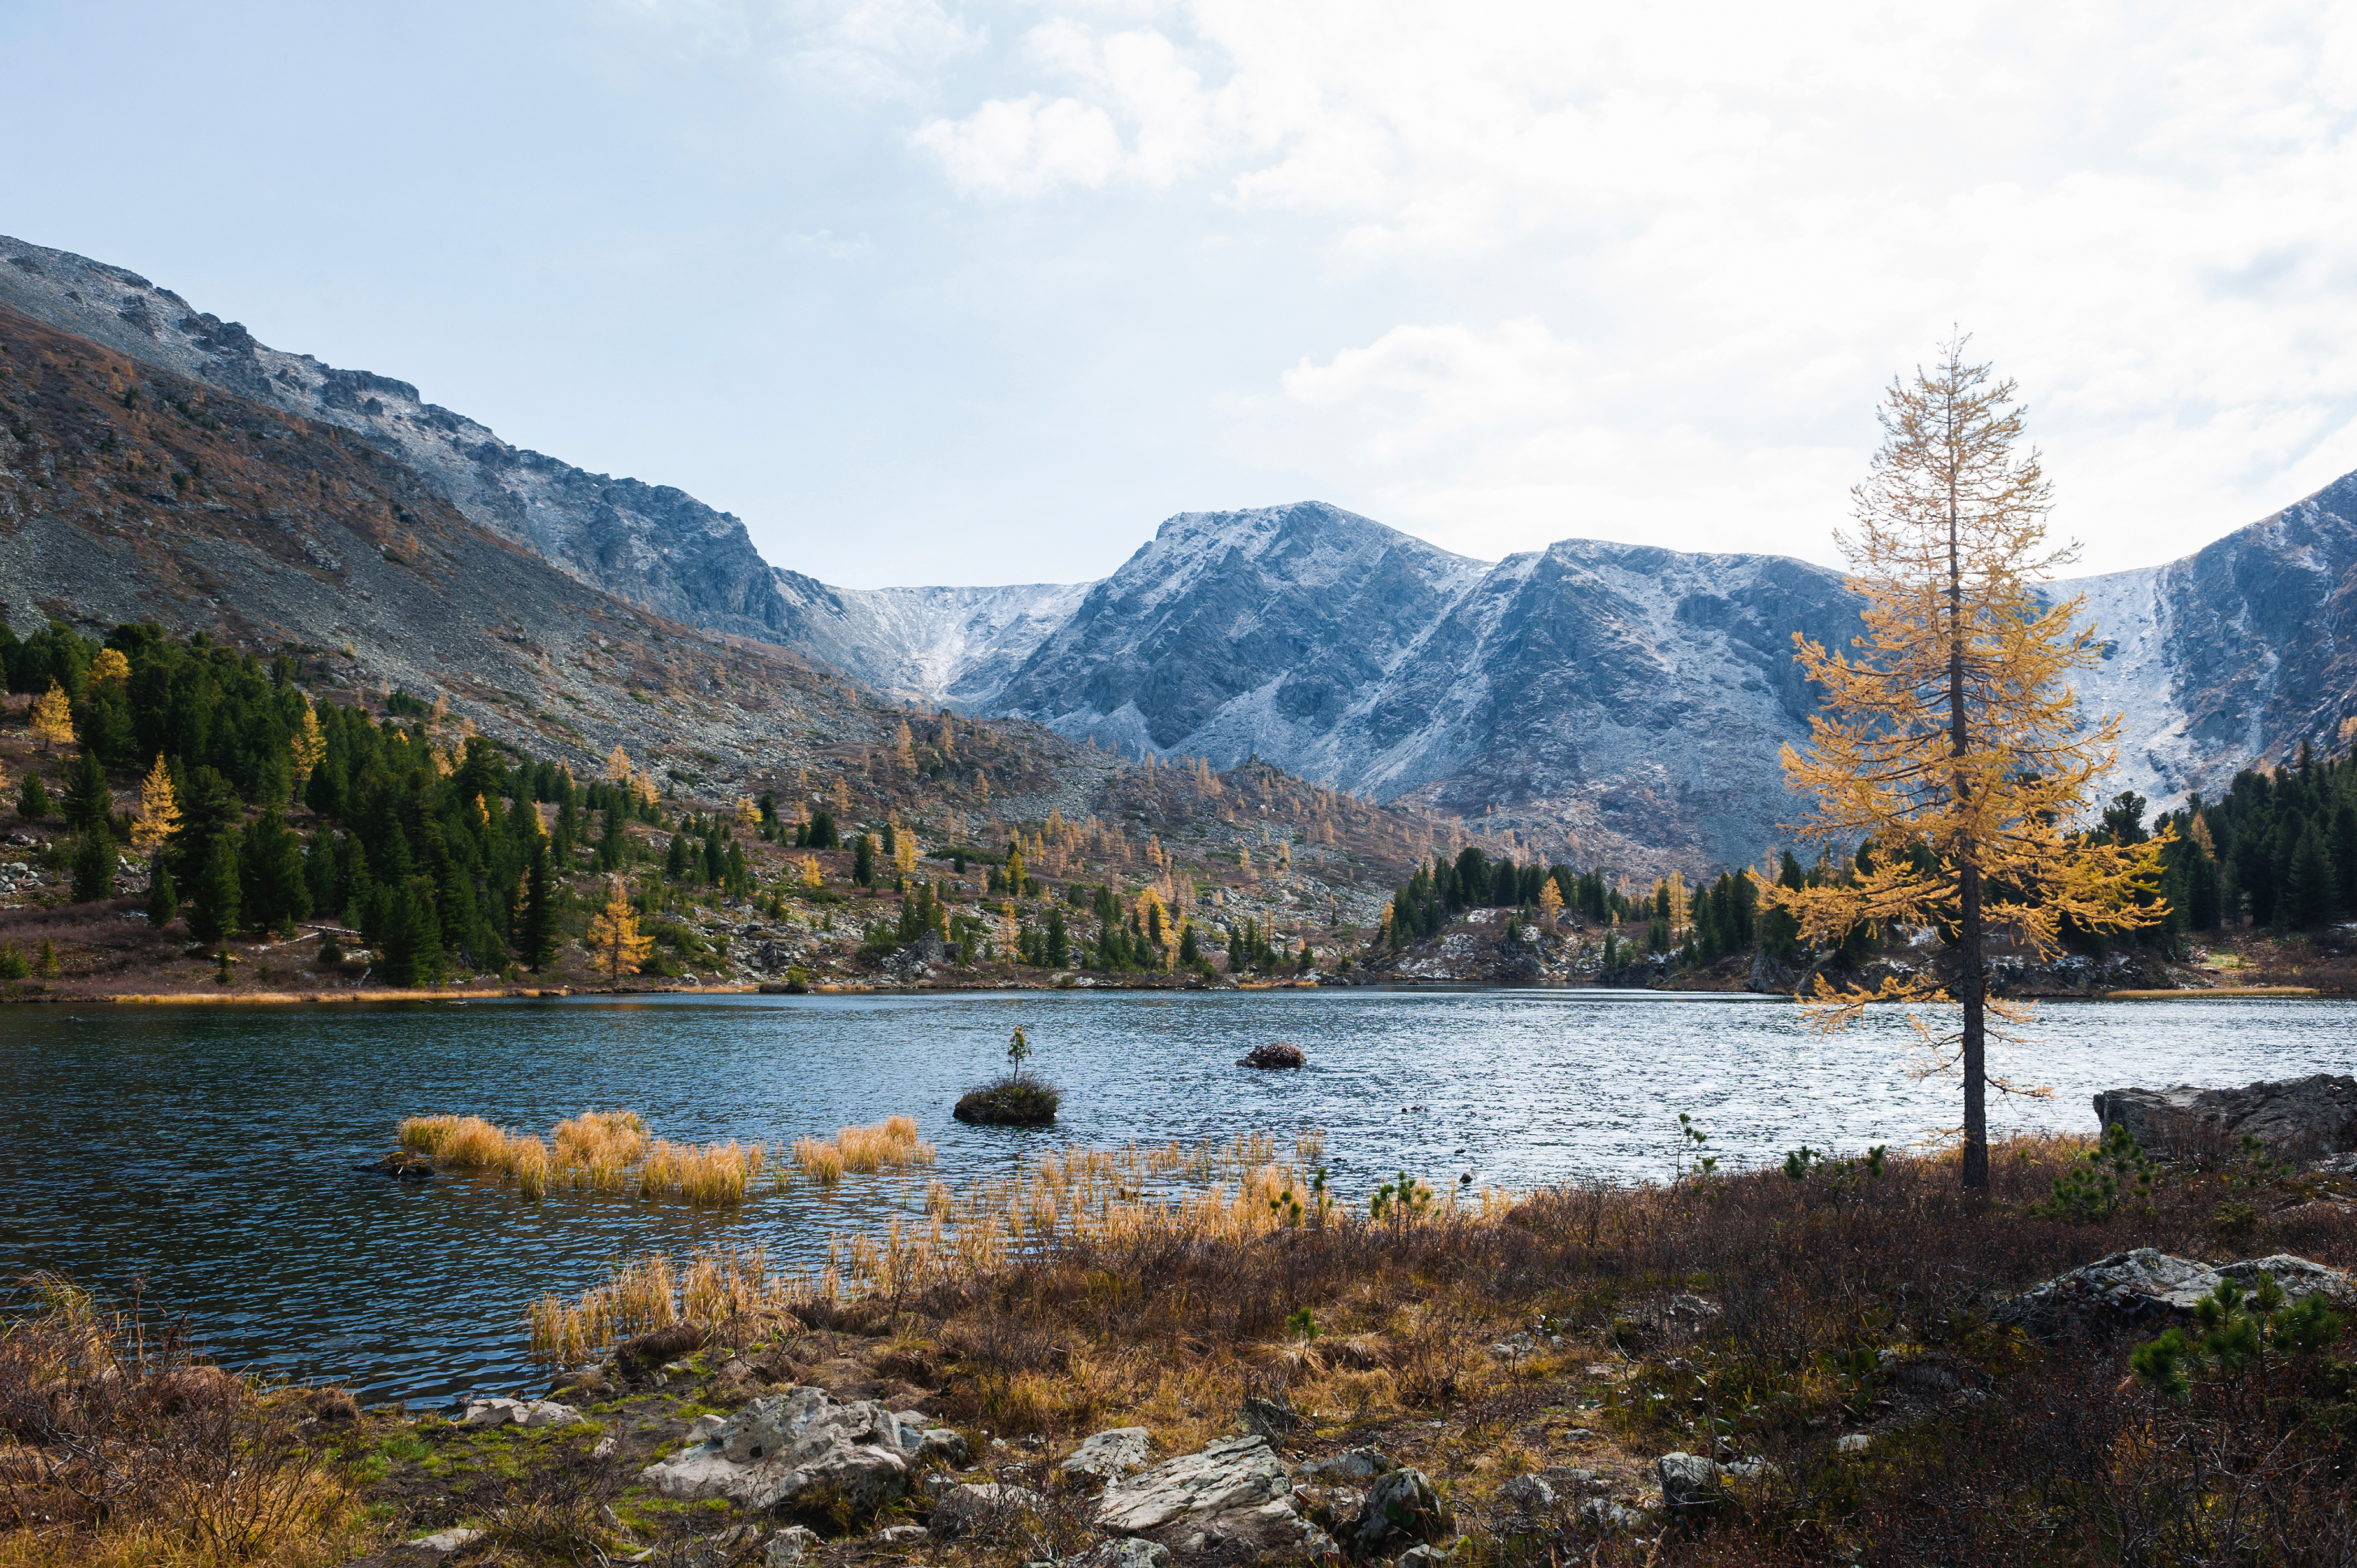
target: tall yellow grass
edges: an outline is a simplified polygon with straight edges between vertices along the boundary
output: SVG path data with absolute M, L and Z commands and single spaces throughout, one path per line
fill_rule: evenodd
M 675 1199 L 698 1207 L 732 1207 L 742 1203 L 750 1179 L 766 1167 L 768 1145 L 730 1141 L 704 1145 L 650 1139 L 642 1119 L 633 1112 L 591 1112 L 556 1124 L 548 1138 L 511 1133 L 478 1117 L 447 1115 L 410 1117 L 399 1125 L 402 1144 L 454 1170 L 493 1172 L 515 1182 L 523 1196 L 537 1200 L 553 1184 L 577 1190 L 635 1194 L 650 1199 Z
M 694 1251 L 683 1271 L 675 1271 L 670 1256 L 660 1253 L 612 1267 L 607 1280 L 570 1304 L 551 1293 L 533 1304 L 528 1316 L 533 1360 L 543 1365 L 576 1366 L 624 1339 L 682 1321 L 710 1328 L 735 1316 L 789 1307 L 791 1293 L 787 1280 L 771 1268 L 766 1249 L 723 1247 Z
M 894 1115 L 874 1125 L 843 1127 L 832 1140 L 799 1139 L 793 1148 L 795 1162 L 808 1177 L 830 1185 L 847 1172 L 871 1173 L 889 1168 L 932 1164 L 936 1152 L 933 1144 L 922 1141 L 918 1122 L 910 1116 Z
M 756 1300 L 782 1309 L 875 1294 L 900 1296 L 1031 1258 L 1050 1257 L 1075 1248 L 1168 1239 L 1247 1240 L 1295 1226 L 1371 1224 L 1362 1208 L 1318 1209 L 1304 1168 L 1271 1160 L 1275 1140 L 1259 1134 L 1219 1144 L 1094 1150 L 1075 1147 L 1043 1156 L 1019 1176 L 982 1180 L 957 1191 L 939 1180 L 929 1184 L 921 1219 L 895 1216 L 881 1232 L 833 1236 L 823 1263 L 773 1272 L 762 1255 Z M 608 1310 L 594 1301 L 609 1283 L 571 1307 L 550 1296 L 533 1309 L 533 1355 L 562 1365 L 577 1343 L 603 1345 L 594 1329 Z M 1469 1193 L 1444 1183 L 1428 1208 L 1394 1212 L 1385 1224 L 1420 1225 L 1463 1218 L 1499 1219 L 1514 1199 L 1487 1188 Z M 838 1141 L 802 1140 L 794 1155 L 806 1172 L 841 1150 Z M 1322 1152 L 1311 1136 L 1296 1144 L 1297 1154 Z M 584 1326 L 576 1337 L 565 1314 L 577 1316 Z

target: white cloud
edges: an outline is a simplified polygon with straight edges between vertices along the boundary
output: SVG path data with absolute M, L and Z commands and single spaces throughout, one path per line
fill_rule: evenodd
M 930 122 L 917 134 L 963 191 L 1006 200 L 1076 188 L 1196 186 L 1244 234 L 1308 223 L 1314 265 L 1391 309 L 1394 326 L 1283 355 L 1282 409 L 1254 397 L 1239 443 L 1268 462 L 1381 491 L 1412 521 L 1501 537 L 1547 516 L 1710 543 L 1774 532 L 1817 556 L 1872 437 L 1870 403 L 1889 379 L 1959 321 L 2020 381 L 2062 489 L 2061 520 L 2106 567 L 2193 545 L 2357 464 L 2357 268 L 2342 259 L 2357 221 L 2357 14 L 2329 7 L 1996 5 L 1934 12 L 1880 4 L 1641 7 L 1201 1 L 1140 26 L 1070 10 L 1031 28 L 1014 69 L 1054 86 Z M 1498 508 L 1512 525 L 1440 516 L 1452 506 Z

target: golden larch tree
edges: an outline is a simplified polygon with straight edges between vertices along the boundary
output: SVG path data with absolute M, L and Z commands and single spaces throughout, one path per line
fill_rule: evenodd
M 605 781 L 615 784 L 627 784 L 633 776 L 633 766 L 623 746 L 618 743 L 607 759 L 604 770 Z
M 127 684 L 132 672 L 128 658 L 118 650 L 103 647 L 94 658 L 89 669 L 88 679 L 91 685 L 113 683 Z
M 619 878 L 609 883 L 609 897 L 606 905 L 592 917 L 585 942 L 598 965 L 616 982 L 626 969 L 634 973 L 651 950 L 654 939 L 640 935 L 637 919 Z
M 2052 954 L 2063 918 L 2097 930 L 2149 925 L 2166 911 L 2152 898 L 2165 838 L 2126 847 L 2074 829 L 2115 754 L 2117 718 L 2083 725 L 2066 675 L 2099 658 L 2098 632 L 2078 625 L 2083 601 L 2044 602 L 2035 585 L 2075 553 L 2045 542 L 2050 491 L 2035 451 L 2018 452 L 2023 426 L 2013 383 L 1964 360 L 1962 338 L 1945 345 L 1937 366 L 1893 383 L 1878 413 L 1885 436 L 1867 479 L 1853 490 L 1855 532 L 1840 538 L 1864 627 L 1846 654 L 1794 635 L 1801 666 L 1825 693 L 1806 753 L 1782 748 L 1787 782 L 1814 801 L 1800 832 L 1821 844 L 1865 846 L 1857 875 L 1813 888 L 1765 887 L 1766 901 L 1791 912 L 1807 943 L 1834 944 L 1862 923 L 1935 929 L 1949 939 L 1940 962 L 1868 988 L 1831 986 L 1821 974 L 1810 1003 L 1813 1024 L 1829 1031 L 1855 1023 L 1868 1002 L 1954 1006 L 1955 1027 L 1935 1026 L 1910 1005 L 1936 1069 L 1961 1069 L 1964 1090 L 1963 1183 L 1979 1188 L 1988 1182 L 1986 1105 L 1987 1014 L 2016 1022 L 2024 1011 L 1990 994 L 1987 943 L 2001 937 L 2038 958 Z
M 1543 929 L 1551 932 L 1557 929 L 1558 917 L 1564 901 L 1555 878 L 1551 875 L 1542 882 L 1537 900 L 1537 906 Z
M 76 734 L 71 716 L 70 703 L 65 692 L 56 680 L 52 679 L 48 689 L 32 705 L 29 721 L 33 733 L 45 747 L 52 749 L 74 744 Z
M 142 854 L 153 854 L 177 832 L 181 819 L 175 789 L 163 756 L 159 753 L 141 786 L 141 803 L 132 825 L 131 843 Z
M 735 803 L 735 816 L 739 826 L 749 832 L 758 829 L 762 822 L 759 807 L 748 797 L 740 797 Z
M 290 738 L 290 753 L 294 780 L 294 791 L 299 796 L 307 786 L 308 779 L 325 758 L 327 748 L 322 728 L 309 698 L 306 694 L 300 719 L 295 733 Z

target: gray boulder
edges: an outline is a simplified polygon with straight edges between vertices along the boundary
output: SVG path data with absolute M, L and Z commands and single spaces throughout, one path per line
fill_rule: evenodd
M 1553 1509 L 1556 1500 L 1554 1489 L 1544 1477 L 1534 1474 L 1526 1474 L 1509 1480 L 1499 1491 L 1500 1500 L 1523 1514 L 1534 1515 L 1545 1513 Z
M 569 1424 L 583 1420 L 576 1409 L 553 1401 L 522 1401 L 507 1398 L 497 1398 L 468 1402 L 458 1424 L 472 1426 L 493 1426 L 514 1424 L 533 1428 Z
M 1113 1535 L 1155 1537 L 1193 1553 L 1213 1543 L 1237 1543 L 1254 1551 L 1306 1550 L 1314 1555 L 1325 1541 L 1323 1533 L 1295 1512 L 1292 1485 L 1280 1460 L 1262 1436 L 1253 1435 L 1223 1441 L 1108 1486 L 1094 1511 L 1096 1527 Z
M 705 1438 L 644 1469 L 640 1475 L 663 1496 L 686 1500 L 722 1497 L 748 1509 L 765 1509 L 790 1502 L 814 1487 L 836 1487 L 855 1509 L 869 1510 L 901 1494 L 912 1463 L 943 1444 L 944 1429 L 928 1428 L 915 1412 L 893 1412 L 872 1402 L 838 1402 L 820 1389 L 796 1386 L 785 1394 L 754 1401 Z
M 1402 1467 L 1389 1471 L 1377 1479 L 1349 1531 L 1351 1549 L 1362 1557 L 1386 1555 L 1408 1542 L 1436 1542 L 1446 1537 L 1451 1526 L 1450 1515 L 1426 1475 L 1415 1467 Z
M 2222 1278 L 2233 1278 L 2247 1289 L 2255 1286 L 2259 1273 L 2267 1274 L 2294 1299 L 2320 1291 L 2339 1302 L 2357 1299 L 2349 1274 L 2286 1253 L 2218 1267 L 2143 1248 L 2111 1255 L 2037 1285 L 1996 1305 L 1994 1320 L 2050 1337 L 2074 1323 L 2100 1332 L 2127 1328 L 2158 1327 L 2190 1316 L 2198 1304 L 2213 1292 Z
M 1690 1517 L 1712 1511 L 1727 1499 L 1728 1482 L 1759 1482 L 1775 1473 L 1773 1466 L 1758 1459 L 1723 1465 L 1702 1455 L 1676 1451 L 1662 1456 L 1656 1463 L 1666 1510 L 1674 1517 Z
M 1371 1447 L 1348 1449 L 1327 1459 L 1312 1461 L 1300 1467 L 1304 1477 L 1321 1477 L 1346 1482 L 1368 1482 L 1395 1467 L 1381 1451 Z
M 806 1527 L 796 1525 L 780 1530 L 763 1544 L 760 1561 L 764 1568 L 797 1568 L 805 1554 L 818 1541 L 817 1534 Z
M 1092 1477 L 1106 1482 L 1143 1468 L 1150 1453 L 1150 1433 L 1146 1427 L 1125 1427 L 1092 1434 L 1060 1466 L 1068 1474 Z
M 1035 1512 L 1045 1504 L 1039 1493 L 1005 1482 L 963 1483 L 949 1487 L 935 1499 L 929 1517 L 931 1533 L 947 1538 L 969 1534 L 1028 1511 Z
M 2232 1148 L 2244 1135 L 2256 1137 L 2271 1158 L 2302 1161 L 2357 1148 L 2357 1077 L 2318 1074 L 2298 1079 L 2257 1082 L 2237 1089 L 2202 1089 L 2184 1084 L 2162 1090 L 2129 1088 L 2107 1090 L 2093 1097 L 2093 1106 L 2102 1126 L 2123 1123 L 2147 1152 L 2185 1153 L 2201 1141 L 2216 1139 Z

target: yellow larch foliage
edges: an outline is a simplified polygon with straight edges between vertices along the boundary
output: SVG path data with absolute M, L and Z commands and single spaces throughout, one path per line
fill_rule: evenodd
M 749 832 L 758 830 L 761 821 L 760 809 L 750 797 L 739 797 L 735 805 L 735 814 L 739 826 Z
M 938 748 L 946 756 L 953 754 L 955 744 L 955 728 L 953 716 L 945 711 L 942 714 L 937 740 Z
M 58 682 L 53 678 L 47 691 L 33 703 L 30 714 L 30 725 L 36 736 L 45 746 L 53 748 L 73 744 L 76 739 L 69 698 Z
M 326 747 L 323 731 L 309 698 L 305 695 L 300 719 L 289 743 L 295 789 L 299 793 L 305 787 L 309 777 L 325 758 Z
M 126 656 L 114 648 L 104 648 L 97 654 L 89 669 L 88 681 L 93 685 L 110 682 L 127 683 L 131 674 L 131 668 Z
M 624 746 L 618 743 L 607 759 L 603 776 L 608 783 L 621 784 L 628 782 L 632 777 L 635 770 Z
M 1556 929 L 1558 918 L 1564 901 L 1557 884 L 1552 875 L 1542 882 L 1537 902 L 1540 918 L 1544 929 L 1552 932 Z
M 913 746 L 913 736 L 904 718 L 897 726 L 893 745 L 896 757 L 904 768 L 914 769 Z
M 1681 870 L 1673 869 L 1666 882 L 1670 903 L 1669 922 L 1674 934 L 1684 931 L 1690 924 L 1691 907 L 1689 891 Z
M 593 957 L 611 980 L 619 980 L 626 968 L 634 973 L 652 950 L 653 939 L 640 934 L 638 921 L 620 880 L 611 881 L 608 902 L 592 917 L 585 941 Z
M 132 824 L 132 844 L 140 854 L 150 854 L 162 846 L 177 830 L 181 819 L 175 790 L 163 756 L 159 753 L 142 784 L 140 806 Z
M 796 864 L 800 872 L 802 885 L 805 888 L 815 890 L 823 886 L 822 866 L 814 854 L 804 854 Z
M 2067 676 L 2101 659 L 2101 630 L 2079 624 L 2083 598 L 2045 599 L 2037 585 L 2075 554 L 2045 542 L 2051 493 L 2035 451 L 2015 455 L 2023 426 L 2013 383 L 1964 360 L 1959 338 L 1932 370 L 1892 384 L 1879 414 L 1885 435 L 1867 480 L 1852 491 L 1857 532 L 1841 539 L 1864 627 L 1846 655 L 1794 635 L 1802 671 L 1826 693 L 1806 753 L 1782 748 L 1787 782 L 1813 801 L 1803 833 L 1826 845 L 1867 844 L 1857 871 L 1811 888 L 1763 888 L 1768 903 L 1792 913 L 1810 944 L 1835 943 L 1861 924 L 1925 926 L 1954 933 L 1949 961 L 1889 976 L 1878 989 L 1834 988 L 1820 975 L 1810 1017 L 1823 1030 L 1855 1023 L 1869 1001 L 1956 1005 L 1962 1017 L 1953 1032 L 1916 1022 L 1938 1068 L 1960 1067 L 1964 1084 L 1962 1180 L 1970 1188 L 1988 1183 L 1985 1102 L 1986 1068 L 1986 1013 L 2018 1021 L 2025 1010 L 1990 994 L 1986 940 L 2001 937 L 2035 961 L 2054 953 L 2065 918 L 2095 931 L 2147 926 L 2167 912 L 2153 894 L 2168 834 L 2127 847 L 2079 830 L 2095 782 L 2115 765 L 2119 720 L 2085 721 Z
M 912 875 L 916 868 L 918 858 L 918 846 L 915 833 L 905 828 L 896 830 L 893 859 L 896 871 L 903 876 Z

